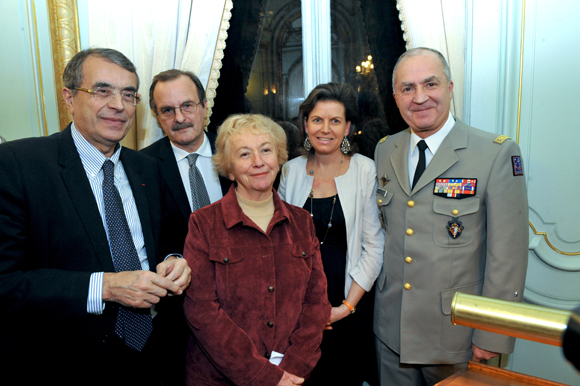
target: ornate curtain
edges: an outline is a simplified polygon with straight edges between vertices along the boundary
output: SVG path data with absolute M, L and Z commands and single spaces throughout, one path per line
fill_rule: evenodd
M 135 132 L 122 142 L 129 147 L 143 148 L 163 136 L 149 105 L 149 88 L 153 77 L 161 71 L 174 68 L 189 70 L 195 73 L 205 85 L 209 84 L 208 95 L 208 105 L 212 105 L 217 83 L 228 23 L 232 6 L 231 0 L 215 0 L 209 1 L 191 0 L 165 1 L 161 7 L 158 1 L 148 0 L 103 0 L 88 2 L 89 26 L 89 46 L 114 48 L 124 53 L 136 65 L 140 81 L 140 91 L 143 99 L 137 111 Z
M 217 132 L 217 127 L 230 115 L 237 113 L 247 113 L 251 111 L 250 104 L 245 95 L 247 90 L 249 80 L 260 42 L 266 8 L 269 0 L 246 0 L 244 1 L 237 1 L 233 9 L 225 48 L 219 85 L 217 89 L 212 121 L 208 127 L 209 131 Z
M 465 59 L 465 0 L 397 0 L 397 6 L 405 38 L 407 49 L 423 46 L 439 50 L 447 59 L 450 67 L 452 79 L 454 83 L 453 97 L 451 107 L 451 113 L 460 118 L 463 116 L 463 94 Z

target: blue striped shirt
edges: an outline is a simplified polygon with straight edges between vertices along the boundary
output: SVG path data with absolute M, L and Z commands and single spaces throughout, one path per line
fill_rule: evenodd
M 140 261 L 143 270 L 149 270 L 149 268 L 142 229 L 136 205 L 129 182 L 120 159 L 121 145 L 110 159 L 114 164 L 114 183 L 121 197 L 125 214 Z M 104 176 L 102 167 L 107 158 L 89 142 L 88 142 L 76 128 L 73 121 L 71 127 L 72 137 L 82 162 L 101 216 L 105 231 L 109 241 L 108 229 L 106 221 L 102 188 Z M 89 294 L 87 302 L 87 312 L 91 314 L 102 314 L 105 305 L 102 300 L 103 280 L 104 272 L 96 272 L 91 275 L 89 287 Z

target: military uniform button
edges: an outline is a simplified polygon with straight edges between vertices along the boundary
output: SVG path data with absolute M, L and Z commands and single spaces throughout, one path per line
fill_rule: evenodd
M 380 204 L 382 204 L 382 199 L 379 199 L 378 202 Z
M 272 328 L 274 325 L 275 324 L 271 321 L 270 320 L 267 324 L 268 327 Z
M 410 257 L 406 257 L 405 259 L 406 263 L 410 263 L 408 264 L 412 263 L 412 258 Z
M 413 207 L 415 206 L 415 202 L 413 200 L 409 200 L 407 203 L 408 207 L 412 208 Z
M 269 292 L 274 292 L 274 287 L 273 286 L 269 286 L 268 289 Z
M 229 264 L 229 258 L 225 258 L 224 257 L 223 262 L 227 264 L 228 262 Z
M 459 213 L 460 212 L 456 209 L 455 208 L 452 212 L 453 215 L 457 216 Z
M 405 283 L 404 286 L 405 289 L 407 290 L 411 289 L 411 285 L 409 283 Z
M 409 228 L 406 230 L 406 234 L 409 236 L 413 235 L 413 233 L 414 233 L 412 229 Z

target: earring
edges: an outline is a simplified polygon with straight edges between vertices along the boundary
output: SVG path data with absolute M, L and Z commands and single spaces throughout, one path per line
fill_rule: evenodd
M 351 149 L 351 145 L 349 141 L 345 135 L 341 144 L 341 151 L 343 154 L 347 154 L 349 153 Z
M 312 145 L 309 139 L 309 138 L 308 134 L 305 139 L 304 144 L 303 146 L 306 151 L 310 151 L 312 147 Z

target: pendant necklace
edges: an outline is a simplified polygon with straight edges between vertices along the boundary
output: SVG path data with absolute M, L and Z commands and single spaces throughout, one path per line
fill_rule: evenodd
M 333 198 L 332 207 L 329 222 L 328 222 L 326 231 L 323 239 L 320 243 L 320 245 L 323 245 L 326 238 L 328 234 L 329 230 L 332 226 L 332 219 L 334 211 L 336 200 L 337 202 L 337 193 Z M 312 218 L 313 216 L 313 191 L 312 189 L 309 195 L 311 205 L 310 212 Z
M 325 241 L 328 234 L 329 230 L 332 226 L 332 221 L 335 205 L 337 198 L 338 194 L 335 194 L 333 198 L 332 207 L 329 222 L 328 221 L 327 227 L 324 238 L 323 239 L 320 243 L 320 245 L 323 245 Z M 313 217 L 313 190 L 312 188 L 309 195 L 311 207 L 310 210 L 311 217 Z M 342 166 L 344 162 L 344 155 L 341 159 L 339 167 L 339 176 Z M 314 170 L 310 168 L 309 172 L 310 176 L 314 174 Z

